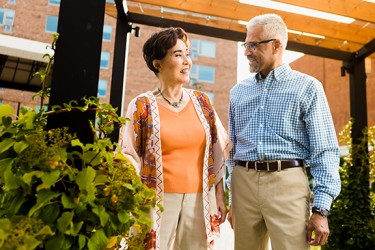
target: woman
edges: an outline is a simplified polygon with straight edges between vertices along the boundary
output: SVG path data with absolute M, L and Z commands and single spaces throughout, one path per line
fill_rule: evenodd
M 159 87 L 153 91 L 149 91 L 138 96 L 129 103 L 126 117 L 131 120 L 126 125 L 122 135 L 121 143 L 122 151 L 134 165 L 142 181 L 149 187 L 155 189 L 157 195 L 162 198 L 163 214 L 157 207 L 152 216 L 154 222 L 147 248 L 167 250 L 172 249 L 196 250 L 212 248 L 214 235 L 219 232 L 219 225 L 225 221 L 227 211 L 225 206 L 223 186 L 224 163 L 223 152 L 226 145 L 226 134 L 207 96 L 201 92 L 183 88 L 183 84 L 188 83 L 192 63 L 189 52 L 189 44 L 187 35 L 182 28 L 168 28 L 152 35 L 145 43 L 143 49 L 143 55 L 149 69 L 153 71 L 158 79 Z

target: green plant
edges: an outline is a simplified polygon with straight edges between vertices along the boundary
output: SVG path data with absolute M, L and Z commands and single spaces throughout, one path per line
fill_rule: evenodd
M 353 143 L 351 137 L 351 133 L 353 121 L 350 121 L 340 133 L 340 141 L 348 146 L 349 150 L 349 154 L 341 159 L 341 165 L 340 172 L 342 184 L 342 189 L 340 194 L 333 204 L 329 221 L 331 234 L 327 244 L 322 249 L 342 250 L 361 249 L 375 249 L 375 201 L 374 197 L 375 157 L 373 150 L 375 145 L 375 127 L 369 127 L 364 131 L 362 140 L 357 143 Z
M 144 249 L 143 243 L 152 222 L 148 216 L 149 212 L 158 202 L 154 191 L 143 184 L 137 175 L 133 166 L 120 152 L 116 152 L 117 144 L 110 141 L 109 135 L 115 128 L 124 124 L 126 120 L 116 114 L 116 110 L 111 105 L 100 103 L 98 97 L 83 98 L 84 106 L 78 106 L 76 101 L 54 107 L 47 111 L 22 107 L 19 117 L 16 117 L 10 105 L 0 105 L 0 249 L 117 249 L 124 240 L 130 249 Z M 96 120 L 90 121 L 94 139 L 94 143 L 82 144 L 75 134 L 70 134 L 67 128 L 46 129 L 47 117 L 72 110 L 86 111 L 96 111 Z M 48 69 L 38 73 L 45 79 L 49 73 Z M 48 95 L 42 90 L 39 95 L 43 101 Z

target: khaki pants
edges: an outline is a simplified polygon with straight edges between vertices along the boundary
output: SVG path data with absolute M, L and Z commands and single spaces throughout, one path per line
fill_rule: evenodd
M 164 211 L 162 214 L 162 218 L 160 232 L 160 250 L 207 250 L 207 243 L 203 212 L 203 205 L 202 194 L 187 194 L 165 193 L 164 196 Z
M 278 172 L 258 172 L 251 169 L 247 170 L 241 166 L 236 166 L 232 174 L 231 184 L 234 234 L 235 242 L 235 250 L 264 250 L 268 249 L 268 241 L 270 237 L 272 250 L 306 250 L 310 248 L 307 242 L 307 225 L 309 217 L 309 203 L 310 191 L 305 169 L 301 167 L 291 168 Z

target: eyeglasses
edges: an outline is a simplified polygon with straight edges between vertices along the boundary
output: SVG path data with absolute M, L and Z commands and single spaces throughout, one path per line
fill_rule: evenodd
M 275 39 L 267 39 L 269 40 L 265 40 L 257 42 L 254 42 L 244 43 L 240 45 L 245 49 L 248 49 L 253 51 L 261 44 L 266 43 L 277 40 Z

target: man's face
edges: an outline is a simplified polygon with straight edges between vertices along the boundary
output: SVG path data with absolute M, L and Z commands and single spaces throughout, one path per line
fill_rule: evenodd
M 277 54 L 275 54 L 275 45 L 276 39 L 273 37 L 266 37 L 263 33 L 263 26 L 259 25 L 255 25 L 257 26 L 252 26 L 248 29 L 245 42 L 247 45 L 244 53 L 247 58 L 249 62 L 250 70 L 251 73 L 262 73 L 263 76 L 267 76 L 270 71 L 276 67 L 275 65 L 277 57 Z

